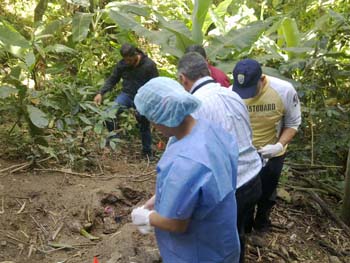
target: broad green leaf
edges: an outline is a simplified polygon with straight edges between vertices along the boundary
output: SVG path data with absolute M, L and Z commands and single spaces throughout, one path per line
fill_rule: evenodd
M 121 12 L 114 10 L 110 10 L 109 15 L 111 19 L 123 29 L 126 30 L 134 30 L 139 26 L 140 26 L 130 15 L 121 13 Z
M 59 118 L 56 122 L 56 126 L 58 130 L 63 131 L 64 129 L 64 122 L 60 119 Z
M 31 105 L 27 105 L 27 110 L 29 114 L 29 117 L 31 121 L 36 127 L 40 128 L 44 128 L 48 125 L 49 121 L 44 112 L 43 112 L 38 108 Z
M 60 31 L 62 27 L 63 27 L 72 21 L 71 20 L 70 18 L 65 18 L 60 20 L 55 20 L 46 25 L 41 25 L 37 28 L 35 32 L 35 36 L 52 35 L 52 34 Z M 37 36 L 36 39 L 38 39 Z
M 202 27 L 202 31 L 203 33 L 207 32 L 211 24 L 214 23 L 217 28 L 221 28 L 220 31 L 220 32 L 224 32 L 221 29 L 224 29 L 225 22 L 223 18 L 224 18 L 227 13 L 227 9 L 232 2 L 234 0 L 223 0 L 217 7 L 213 8 L 209 8 L 209 12 L 207 14 L 204 22 Z
M 105 138 L 102 138 L 100 141 L 100 147 L 101 149 L 105 147 L 107 142 Z
M 266 23 L 259 21 L 257 21 L 237 30 L 232 30 L 224 37 L 223 37 L 221 41 L 224 45 L 222 48 L 226 47 L 231 47 L 239 52 L 241 52 L 246 49 L 250 49 L 252 46 L 259 38 L 266 28 L 268 28 L 269 24 L 270 23 Z
M 88 125 L 92 125 L 91 121 L 89 119 L 82 115 L 79 115 L 80 120 L 84 122 L 84 123 Z
M 94 127 L 90 126 L 85 126 L 87 127 L 83 128 L 82 132 L 86 132 L 92 129 Z
M 295 19 L 289 18 L 284 18 L 281 24 L 281 31 L 283 35 L 286 45 L 286 47 L 290 48 L 291 47 L 295 47 L 299 45 L 300 41 L 300 35 Z M 295 53 L 293 52 L 288 52 L 288 56 L 290 60 L 292 58 L 295 56 Z
M 42 145 L 38 145 L 40 149 L 50 156 L 51 157 L 56 158 L 54 159 L 58 160 L 55 149 L 51 147 L 47 147 Z
M 77 51 L 64 45 L 60 44 L 56 44 L 48 46 L 45 48 L 46 52 L 62 53 L 66 53 L 75 54 L 77 53 Z
M 83 40 L 87 37 L 89 30 L 89 28 L 93 18 L 93 14 L 88 13 L 84 13 L 76 12 L 73 17 L 72 28 L 73 40 L 74 42 L 78 42 Z
M 35 56 L 33 52 L 28 52 L 25 57 L 25 61 L 27 66 L 30 70 L 33 68 L 36 61 L 36 60 Z
M 182 22 L 178 21 L 166 21 L 160 14 L 156 13 L 157 18 L 159 22 L 159 27 L 173 34 L 176 38 L 175 47 L 183 51 L 187 48 L 186 47 L 195 43 L 191 38 L 191 33 L 187 27 Z
M 0 86 L 0 98 L 6 98 L 11 96 L 15 94 L 17 94 L 18 90 L 16 88 L 8 86 Z
M 123 12 L 128 13 L 132 13 L 141 16 L 145 17 L 149 16 L 150 12 L 150 8 L 148 6 L 136 3 L 128 3 L 128 4 L 120 6 L 120 10 Z
M 0 20 L 0 46 L 3 46 L 6 51 L 18 57 L 23 58 L 26 51 L 27 50 L 31 47 L 30 42 L 23 37 L 11 24 L 3 20 Z
M 94 128 L 94 132 L 97 134 L 101 134 L 103 129 L 103 124 L 100 122 L 99 122 L 95 124 Z
M 125 4 L 125 2 L 115 2 L 117 1 L 109 3 L 106 5 L 106 9 L 112 10 L 119 11 L 123 13 L 133 13 L 133 14 L 146 17 L 149 16 L 150 12 L 150 8 L 147 6 L 142 4 L 136 3 L 129 3 Z
M 294 54 L 301 53 L 299 54 L 307 53 L 311 53 L 315 51 L 315 49 L 310 47 L 288 47 L 290 48 L 285 48 L 282 50 L 287 50 L 285 51 L 296 53 Z
M 211 6 L 212 0 L 195 0 L 194 8 L 192 14 L 192 39 L 197 43 L 202 45 L 203 37 L 202 29 L 210 4 Z

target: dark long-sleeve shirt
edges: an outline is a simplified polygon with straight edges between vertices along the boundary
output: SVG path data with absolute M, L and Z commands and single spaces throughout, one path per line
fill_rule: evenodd
M 160 75 L 159 74 L 156 65 L 148 56 L 141 52 L 141 59 L 138 65 L 135 67 L 127 65 L 123 59 L 118 62 L 109 78 L 105 81 L 104 85 L 99 92 L 99 93 L 103 95 L 107 92 L 112 90 L 117 83 L 122 79 L 122 92 L 127 93 L 133 100 L 139 88 L 151 79 Z

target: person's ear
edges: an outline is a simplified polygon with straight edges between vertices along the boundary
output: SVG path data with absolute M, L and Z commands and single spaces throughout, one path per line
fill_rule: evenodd
M 178 80 L 183 86 L 185 81 L 186 81 L 186 78 L 181 72 L 178 76 Z

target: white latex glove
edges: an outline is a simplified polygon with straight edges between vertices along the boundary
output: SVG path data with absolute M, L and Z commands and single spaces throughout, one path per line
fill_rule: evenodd
M 132 223 L 138 226 L 150 226 L 149 219 L 150 214 L 155 211 L 151 210 L 145 209 L 143 205 L 142 207 L 140 207 L 133 209 L 132 214 L 131 212 Z
M 154 227 L 149 226 L 145 225 L 141 225 L 143 226 L 138 226 L 138 229 L 140 233 L 145 234 L 143 235 L 149 234 L 154 231 Z
M 269 144 L 265 146 L 258 150 L 258 151 L 262 156 L 264 158 L 271 158 L 277 155 L 282 152 L 284 147 L 283 146 L 279 141 L 278 143 L 274 144 Z

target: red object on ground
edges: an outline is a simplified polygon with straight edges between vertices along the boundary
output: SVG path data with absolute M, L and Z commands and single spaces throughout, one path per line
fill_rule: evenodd
M 159 141 L 157 145 L 157 149 L 160 150 L 164 150 L 165 149 L 165 145 L 163 141 Z
M 94 256 L 93 263 L 99 263 L 97 258 L 98 257 Z

